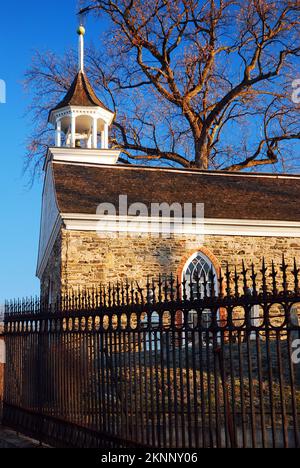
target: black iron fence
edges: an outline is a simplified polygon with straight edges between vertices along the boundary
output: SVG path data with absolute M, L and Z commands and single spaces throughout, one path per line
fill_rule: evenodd
M 260 271 L 243 266 L 241 272 L 227 270 L 218 278 L 194 277 L 188 285 L 171 277 L 150 282 L 143 288 L 127 284 L 67 294 L 54 305 L 44 304 L 37 300 L 26 300 L 6 304 L 5 331 L 7 361 L 5 381 L 4 424 L 56 446 L 81 447 L 153 447 L 170 448 L 233 447 L 300 447 L 300 349 L 299 335 L 300 304 L 299 271 L 296 263 L 289 269 L 284 260 L 280 269 L 263 264 Z

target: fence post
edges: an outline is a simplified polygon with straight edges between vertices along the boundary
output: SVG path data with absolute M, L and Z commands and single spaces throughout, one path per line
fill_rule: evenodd
M 6 363 L 5 354 L 5 346 L 4 337 L 2 334 L 3 330 L 1 328 L 1 324 L 0 327 L 0 424 L 2 420 L 4 391 L 4 381 L 5 361 Z

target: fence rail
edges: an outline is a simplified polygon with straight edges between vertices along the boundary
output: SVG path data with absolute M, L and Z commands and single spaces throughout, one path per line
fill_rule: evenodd
M 59 299 L 55 305 L 35 300 L 25 300 L 6 304 L 5 331 L 7 361 L 5 381 L 4 422 L 8 425 L 57 446 L 92 447 L 147 447 L 180 448 L 221 447 L 300 447 L 300 365 L 298 361 L 300 305 L 299 272 L 296 262 L 290 269 L 283 260 L 279 270 L 273 264 L 268 268 L 264 261 L 259 272 L 242 266 L 241 272 L 225 270 L 224 277 L 192 278 L 190 284 L 180 282 L 172 277 L 149 282 L 144 288 L 127 284 L 70 293 Z

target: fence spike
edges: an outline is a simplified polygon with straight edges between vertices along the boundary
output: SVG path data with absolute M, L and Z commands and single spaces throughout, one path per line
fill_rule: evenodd
M 201 299 L 201 294 L 200 277 L 199 272 L 197 271 L 195 276 L 196 286 L 196 290 L 197 300 L 200 301 Z
M 69 291 L 70 301 L 70 306 L 73 311 L 74 309 L 74 300 L 75 300 L 74 296 L 74 292 L 73 288 Z
M 164 301 L 167 302 L 168 302 L 168 292 L 169 288 L 167 275 L 165 279 L 164 290 Z
M 62 305 L 63 308 L 68 308 L 68 309 L 73 311 L 74 309 L 74 290 L 72 289 L 68 289 L 68 292 L 64 294 Z M 66 304 L 66 294 L 68 294 L 68 304 Z
M 209 284 L 208 279 L 206 274 L 204 274 L 203 279 L 204 296 L 205 299 L 208 298 L 208 290 Z
M 147 304 L 151 304 L 151 291 L 150 287 L 151 289 L 150 279 L 149 275 L 147 275 L 146 292 L 147 296 L 146 300 Z
M 117 304 L 116 299 L 116 288 L 113 284 L 112 291 L 112 304 L 114 308 Z
M 175 282 L 174 278 L 173 273 L 171 273 L 170 282 L 170 296 L 171 302 L 174 302 L 175 293 L 174 288 Z
M 102 285 L 97 284 L 95 287 L 95 306 L 96 308 L 100 308 L 101 306 L 101 291 Z
M 125 304 L 125 294 L 124 283 L 122 280 L 121 287 L 121 305 L 124 306 Z
M 187 281 L 185 277 L 184 278 L 182 282 L 182 296 L 184 301 L 187 301 L 187 294 L 186 287 Z
M 176 284 L 176 294 L 177 298 L 176 296 L 178 302 L 180 302 L 181 296 L 181 286 L 180 281 L 178 276 L 177 275 Z
M 112 289 L 111 284 L 109 281 L 108 290 L 108 305 L 111 309 L 112 305 Z
M 140 287 L 138 283 L 139 282 L 136 282 L 137 286 L 137 295 L 139 295 L 141 299 L 141 304 L 143 305 L 145 304 L 143 290 L 144 292 L 143 288 Z
M 94 309 L 96 308 L 95 295 L 95 285 L 93 285 L 92 290 L 92 308 Z
M 62 298 L 61 303 L 61 309 L 59 306 L 59 295 L 57 298 L 57 302 L 56 306 L 58 309 L 59 310 L 68 310 L 70 309 L 69 304 L 69 291 L 65 292 Z
M 261 273 L 262 273 L 262 291 L 264 296 L 266 296 L 268 292 L 267 281 L 267 274 L 268 268 L 266 265 L 265 258 L 263 257 Z
M 257 286 L 256 281 L 257 275 L 255 271 L 254 263 L 252 263 L 251 270 L 252 289 L 252 292 L 253 296 L 257 296 Z
M 134 304 L 135 302 L 135 298 L 136 294 L 135 289 L 133 285 L 133 282 L 131 282 L 131 304 Z
M 282 282 L 283 292 L 286 294 L 288 290 L 288 286 L 287 273 L 288 267 L 285 260 L 285 256 L 283 253 L 282 258 L 282 263 L 281 267 L 282 275 Z
M 249 290 L 247 276 L 248 270 L 245 265 L 245 261 L 243 259 L 242 262 L 242 270 L 243 282 L 243 286 L 244 296 L 250 295 L 249 294 Z
M 226 294 L 227 298 L 230 298 L 231 296 L 231 271 L 229 269 L 229 265 L 227 261 L 226 268 L 225 276 L 226 278 Z
M 54 307 L 53 313 L 57 312 L 58 309 L 59 313 L 61 313 L 63 309 L 62 298 L 61 294 L 59 294 L 58 297 L 58 302 L 56 306 L 57 307 Z
M 72 289 L 73 300 L 74 306 L 75 311 L 76 309 L 76 307 L 78 303 L 78 288 L 74 288 L 75 289 Z
M 210 284 L 211 296 L 213 299 L 216 295 L 215 286 L 215 280 L 216 276 L 214 272 L 213 266 L 211 266 L 210 273 Z
M 163 285 L 162 281 L 161 274 L 159 274 L 158 287 L 158 302 L 162 303 L 162 285 Z
M 81 286 L 79 286 L 78 301 L 79 309 L 83 309 L 82 299 L 82 295 Z
M 235 297 L 238 298 L 239 296 L 239 276 L 237 271 L 237 267 L 235 267 L 234 281 L 235 289 Z
M 128 278 L 126 278 L 126 283 L 125 287 L 126 295 L 126 304 L 129 305 L 130 299 L 130 295 L 129 293 L 130 287 Z
M 298 269 L 297 265 L 296 258 L 294 258 L 294 266 L 292 272 L 292 273 L 294 277 L 294 290 L 295 294 L 299 294 L 299 277 L 300 269 Z
M 133 299 L 132 304 L 134 304 L 139 305 L 140 301 L 139 303 L 139 291 L 134 290 L 133 295 Z
M 103 286 L 102 296 L 103 300 L 103 307 L 106 307 L 107 305 L 107 287 L 105 286 Z
M 91 294 L 91 290 L 90 287 L 87 291 L 87 295 L 88 305 L 89 311 L 92 307 L 92 301 Z
M 277 276 L 278 274 L 275 268 L 275 264 L 273 260 L 272 261 L 272 272 L 271 270 L 270 276 L 272 279 L 272 284 L 273 294 L 278 294 L 277 285 Z
M 218 278 L 219 290 L 219 294 L 220 298 L 223 298 L 224 296 L 224 278 L 222 274 L 222 270 L 221 267 L 219 273 Z
M 191 274 L 189 284 L 189 298 L 191 302 L 194 298 L 193 285 L 193 279 Z
M 153 304 L 156 304 L 156 287 L 154 279 L 152 279 L 152 292 L 153 296 L 152 298 Z

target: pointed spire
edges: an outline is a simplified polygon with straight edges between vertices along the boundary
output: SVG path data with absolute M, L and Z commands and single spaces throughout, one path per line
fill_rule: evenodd
M 48 120 L 55 128 L 55 147 L 63 147 L 80 149 L 109 150 L 109 129 L 113 122 L 115 115 L 97 96 L 85 72 L 84 40 L 85 32 L 85 28 L 83 25 L 83 17 L 80 15 L 80 21 L 77 33 L 79 38 L 78 51 L 78 71 L 69 89 L 63 99 L 50 111 Z M 116 154 L 108 156 L 112 163 L 116 163 Z M 86 118 L 82 119 L 82 113 Z

